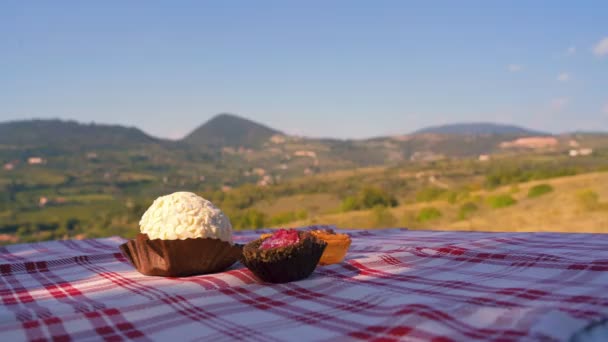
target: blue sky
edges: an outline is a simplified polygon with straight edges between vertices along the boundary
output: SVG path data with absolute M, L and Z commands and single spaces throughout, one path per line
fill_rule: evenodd
M 44 2 L 9 0 L 0 2 L 0 121 L 33 118 L 62 118 L 137 126 L 155 136 L 179 138 L 218 112 L 232 112 L 294 134 L 314 136 L 361 137 L 406 133 L 427 125 L 467 121 L 493 121 L 518 124 L 559 133 L 575 129 L 608 130 L 608 2 L 604 1 L 425 1 L 243 1 L 48 1 Z

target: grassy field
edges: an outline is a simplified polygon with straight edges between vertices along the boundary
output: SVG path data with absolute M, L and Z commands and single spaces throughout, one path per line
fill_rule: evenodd
M 495 157 L 489 162 L 481 162 L 472 158 L 417 162 L 391 166 L 351 169 L 287 179 L 265 186 L 246 184 L 223 190 L 206 188 L 197 174 L 188 175 L 191 183 L 183 182 L 171 175 L 163 178 L 144 172 L 123 170 L 112 173 L 108 181 L 102 182 L 94 177 L 105 176 L 101 171 L 81 172 L 77 177 L 70 173 L 36 168 L 24 168 L 25 173 L 13 173 L 14 177 L 3 187 L 7 190 L 0 199 L 0 244 L 66 238 L 97 237 L 116 235 L 130 237 L 137 233 L 139 218 L 157 196 L 175 191 L 193 191 L 212 201 L 228 215 L 235 229 L 295 226 L 314 224 L 332 224 L 346 228 L 371 228 L 404 227 L 415 229 L 433 229 L 511 231 L 608 232 L 608 159 L 603 155 L 575 159 L 550 153 Z
M 406 203 L 394 208 L 380 210 L 374 209 L 312 216 L 307 219 L 290 223 L 291 227 L 317 223 L 333 224 L 343 228 L 375 228 L 394 226 L 423 229 L 501 231 L 544 231 L 567 232 L 608 232 L 608 173 L 603 172 L 563 177 L 547 180 L 521 183 L 516 186 L 506 186 L 497 188 L 491 191 L 481 190 L 469 193 L 467 197 L 453 203 L 440 199 L 428 202 Z M 499 208 L 492 208 L 487 199 L 501 194 L 508 195 L 516 201 L 514 204 Z M 549 184 L 553 190 L 537 197 L 528 197 L 529 189 L 540 184 Z M 466 218 L 460 217 L 461 209 L 466 203 L 472 203 L 477 207 Z M 596 205 L 585 204 L 584 193 L 596 193 L 598 199 Z M 420 218 L 420 213 L 427 208 L 436 208 L 440 216 L 431 214 Z M 289 207 L 286 202 L 282 210 L 293 210 L 297 206 Z M 311 197 L 300 199 L 305 202 L 315 200 Z
M 296 195 L 284 197 L 279 200 L 265 201 L 256 204 L 252 207 L 268 215 L 272 216 L 287 212 L 302 210 L 306 210 L 310 215 L 315 216 L 327 214 L 336 211 L 340 204 L 340 200 L 337 196 L 330 194 L 306 194 L 302 195 Z

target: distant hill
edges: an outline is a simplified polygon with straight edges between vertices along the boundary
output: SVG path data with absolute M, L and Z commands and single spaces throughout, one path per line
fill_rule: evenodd
M 258 176 L 248 170 L 263 168 L 265 173 L 273 173 L 285 179 L 293 176 L 362 167 L 394 165 L 411 161 L 431 161 L 449 158 L 467 158 L 505 152 L 500 144 L 525 136 L 546 134 L 516 126 L 488 123 L 471 123 L 430 127 L 409 135 L 377 137 L 372 139 L 347 140 L 307 138 L 284 135 L 282 139 L 274 139 L 268 144 L 272 136 L 283 133 L 259 123 L 231 114 L 219 114 L 196 129 L 182 140 L 174 141 L 152 137 L 137 128 L 114 125 L 85 124 L 72 121 L 50 120 L 35 120 L 0 123 L 0 164 L 12 160 L 23 160 L 29 156 L 36 155 L 57 161 L 56 157 L 61 156 L 62 160 L 78 166 L 85 152 L 113 151 L 111 154 L 100 153 L 97 164 L 85 165 L 92 168 L 104 161 L 111 165 L 130 167 L 133 160 L 140 162 L 137 166 L 165 174 L 174 168 L 191 168 L 195 165 L 202 168 L 200 172 L 208 182 L 221 180 L 227 184 L 237 184 L 244 179 L 257 180 Z M 590 148 L 599 151 L 608 147 L 608 135 L 577 134 L 555 136 L 560 140 L 559 148 L 565 151 L 573 140 L 582 148 Z
M 458 123 L 454 124 L 450 124 L 427 127 L 414 132 L 413 134 L 424 134 L 428 133 L 439 134 L 466 135 L 550 135 L 547 133 L 533 130 L 513 125 L 490 123 Z
M 184 138 L 183 141 L 191 145 L 202 146 L 224 146 L 235 147 L 239 146 L 248 147 L 259 147 L 271 137 L 276 134 L 281 134 L 281 132 L 244 118 L 231 114 L 219 114 L 208 121 Z
M 73 121 L 53 120 L 25 120 L 0 123 L 0 145 L 15 145 L 21 147 L 63 147 L 67 149 L 78 147 L 89 147 L 112 148 L 151 143 L 159 140 L 148 135 L 136 128 L 116 125 L 92 124 L 84 124 Z

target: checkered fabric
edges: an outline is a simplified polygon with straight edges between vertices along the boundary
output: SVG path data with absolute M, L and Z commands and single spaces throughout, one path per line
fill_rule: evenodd
M 125 240 L 118 237 L 77 241 L 57 241 L 1 247 L 0 252 L 0 341 L 37 340 L 67 341 L 72 340 L 168 340 L 225 341 L 240 340 L 263 341 L 309 340 L 327 341 L 360 340 L 462 341 L 479 340 L 506 341 L 542 341 L 565 340 L 588 323 L 608 316 L 608 235 L 579 234 L 448 232 L 391 229 L 365 231 L 349 230 L 353 243 L 344 263 L 317 268 L 310 278 L 296 282 L 275 285 L 262 283 L 239 263 L 223 273 L 182 278 L 147 277 L 138 273 L 117 249 Z M 256 238 L 262 231 L 235 233 L 235 241 L 243 243 Z

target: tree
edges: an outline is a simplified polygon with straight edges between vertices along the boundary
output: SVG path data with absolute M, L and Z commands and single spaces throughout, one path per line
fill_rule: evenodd
M 538 197 L 551 192 L 555 189 L 549 184 L 539 184 L 529 189 L 528 194 L 528 198 L 531 198 Z
M 231 218 L 232 224 L 235 228 L 239 229 L 256 228 L 261 228 L 265 227 L 266 219 L 266 215 L 258 210 L 253 209 L 249 209 L 240 215 L 236 215 L 230 216 Z
M 356 197 L 350 196 L 344 199 L 341 205 L 341 211 L 346 212 L 360 209 L 360 205 L 359 202 Z
M 365 187 L 362 191 L 360 195 L 362 207 L 367 208 L 373 208 L 377 206 L 390 207 L 394 207 L 398 205 L 396 198 L 387 192 L 379 188 L 373 187 Z
M 461 220 L 469 219 L 472 215 L 474 212 L 478 210 L 478 206 L 475 203 L 471 202 L 467 202 L 460 206 L 458 214 L 458 219 Z
M 517 202 L 514 198 L 507 194 L 501 194 L 497 195 L 488 197 L 487 201 L 489 206 L 495 209 L 503 208 L 511 206 L 517 203 Z
M 437 219 L 441 217 L 442 216 L 441 211 L 434 207 L 427 207 L 422 209 L 421 209 L 418 214 L 417 219 L 419 222 L 425 222 Z
M 381 227 L 386 228 L 393 227 L 397 221 L 396 217 L 391 213 L 391 211 L 384 206 L 377 206 L 373 208 L 372 213 L 373 222 L 375 227 Z
M 590 189 L 581 190 L 576 194 L 578 202 L 583 209 L 591 211 L 600 208 L 599 195 L 594 191 Z
M 24 188 L 23 184 L 19 183 L 18 183 L 13 179 L 11 179 L 11 181 L 5 185 L 5 190 L 7 194 L 7 200 L 10 202 L 15 202 L 16 200 L 16 194 L 24 189 Z

